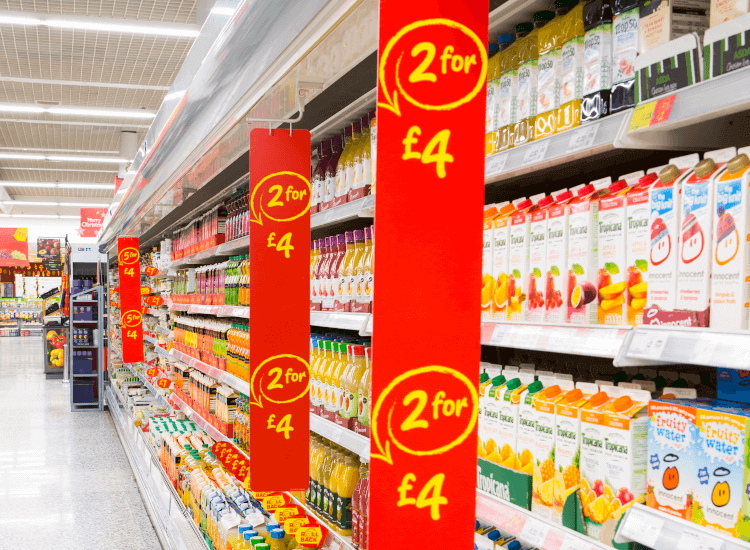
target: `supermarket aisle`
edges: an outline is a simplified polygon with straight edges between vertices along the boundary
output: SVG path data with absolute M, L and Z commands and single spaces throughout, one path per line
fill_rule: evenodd
M 161 547 L 145 509 L 111 418 L 107 412 L 70 412 L 68 388 L 59 380 L 45 380 L 41 359 L 42 342 L 39 337 L 0 338 L 0 550 L 17 550 L 35 548 L 69 550 L 78 549 L 157 550 Z

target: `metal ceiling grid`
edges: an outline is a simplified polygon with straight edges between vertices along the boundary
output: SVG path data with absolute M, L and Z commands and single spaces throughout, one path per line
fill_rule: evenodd
M 195 3 L 191 1 L 174 0 L 146 1 L 88 0 L 84 2 L 77 2 L 73 0 L 49 0 L 42 2 L 15 0 L 3 0 L 0 4 L 0 10 L 17 11 L 45 14 L 62 14 L 105 17 L 109 18 L 181 23 L 195 23 Z

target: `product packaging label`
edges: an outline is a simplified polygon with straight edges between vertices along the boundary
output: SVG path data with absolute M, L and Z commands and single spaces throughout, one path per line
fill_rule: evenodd
M 518 87 L 519 85 L 517 112 L 518 120 L 526 119 L 536 115 L 537 98 L 538 88 L 538 59 L 534 59 L 523 63 L 519 68 L 518 73 Z
M 567 293 L 567 322 L 577 324 L 597 324 L 597 291 L 594 285 L 598 255 L 598 200 L 586 201 L 580 202 L 574 201 L 570 206 L 568 240 Z
M 634 70 L 634 62 L 638 52 L 639 28 L 639 9 L 637 8 L 615 15 L 613 21 L 613 83 L 618 83 L 633 79 L 635 77 Z
M 547 245 L 548 209 L 543 209 L 532 213 L 529 234 L 529 268 L 527 293 L 528 307 L 527 321 L 541 323 L 545 321 L 547 260 Z
M 650 190 L 650 226 L 651 240 L 649 262 L 648 305 L 657 306 L 662 310 L 671 311 L 676 308 L 677 263 L 678 255 L 677 250 L 679 235 L 680 190 L 676 183 L 664 184 L 658 181 Z
M 565 323 L 564 305 L 568 295 L 567 287 L 568 277 L 566 270 L 568 251 L 568 205 L 551 205 L 547 225 L 547 265 L 545 277 L 545 303 L 546 310 L 545 319 L 547 323 Z
M 509 321 L 525 321 L 528 309 L 527 296 L 523 294 L 524 282 L 528 278 L 529 264 L 529 229 L 530 215 L 523 213 L 519 213 L 512 216 L 510 233 L 509 284 L 508 292 L 510 299 L 508 311 Z
M 650 250 L 650 237 L 649 222 L 650 214 L 648 189 L 637 189 L 627 194 L 627 279 L 627 323 L 630 325 L 643 324 L 643 313 L 647 300 L 648 281 L 649 271 L 648 259 Z
M 627 320 L 626 286 L 628 273 L 626 268 L 627 260 L 627 252 L 626 229 L 627 225 L 626 198 L 625 194 L 611 197 L 604 197 L 600 200 L 599 215 L 597 290 L 598 290 L 598 324 L 617 325 L 625 324 Z
M 492 273 L 497 285 L 497 289 L 493 298 L 492 309 L 492 316 L 493 320 L 507 320 L 508 316 L 507 307 L 508 303 L 510 283 L 509 272 L 509 252 L 510 230 L 510 217 L 500 217 L 495 220 L 493 238 L 494 243 L 493 250 L 493 271 Z
M 713 180 L 710 176 L 700 181 L 694 173 L 683 186 L 680 249 L 678 261 L 678 277 L 677 310 L 704 311 L 709 307 L 711 275 L 711 250 L 710 237 L 713 213 Z
M 518 86 L 518 69 L 505 72 L 500 78 L 499 91 L 499 97 L 496 104 L 498 111 L 497 116 L 499 128 L 505 127 L 516 122 L 517 116 Z

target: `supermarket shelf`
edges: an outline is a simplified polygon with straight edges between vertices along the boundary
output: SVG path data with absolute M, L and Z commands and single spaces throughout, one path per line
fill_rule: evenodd
M 504 33 L 514 33 L 517 22 L 526 21 L 531 21 L 533 13 L 542 10 L 550 9 L 551 3 L 547 0 L 507 0 L 490 12 L 489 19 L 489 42 L 496 42 L 498 35 Z
M 637 366 L 674 363 L 700 365 L 741 369 L 747 369 L 747 358 L 750 353 L 750 332 L 719 332 L 704 328 L 673 328 L 654 326 L 637 326 L 628 336 L 615 360 L 615 366 Z
M 311 325 L 322 327 L 343 329 L 360 331 L 364 331 L 370 320 L 371 315 L 367 313 L 326 312 L 322 311 L 311 311 Z
M 615 149 L 617 139 L 621 129 L 630 119 L 631 111 L 625 111 L 579 127 L 490 156 L 485 159 L 485 184 L 490 184 L 546 169 L 557 167 Z M 515 4 L 519 2 L 507 2 Z
M 145 438 L 127 414 L 126 404 L 115 397 L 111 387 L 105 391 L 110 413 L 132 469 L 146 508 L 163 548 L 171 550 L 208 550 L 208 545 L 189 517 Z
M 216 441 L 224 441 L 234 444 L 234 441 L 224 435 L 190 407 L 176 395 L 173 395 L 173 400 L 182 412 L 198 426 L 206 432 L 210 437 Z
M 77 349 L 98 349 L 98 346 L 78 345 L 74 344 L 73 343 L 71 347 Z
M 174 408 L 164 396 L 158 392 L 158 390 L 151 384 L 149 380 L 138 371 L 132 364 L 128 363 L 124 365 L 132 372 L 154 396 L 157 401 L 168 413 L 173 414 L 174 412 Z
M 483 321 L 481 344 L 493 346 L 581 355 L 614 359 L 618 354 L 627 335 L 631 330 L 627 327 L 552 325 L 540 325 L 528 323 L 508 323 Z
M 217 255 L 217 251 L 221 245 L 215 246 L 185 257 L 178 259 L 172 260 L 170 267 L 172 268 L 176 268 L 184 266 L 209 264 L 214 262 Z
M 189 305 L 187 312 L 191 314 L 217 315 L 219 312 L 222 306 L 216 305 L 194 305 Z
M 615 542 L 636 542 L 655 550 L 671 550 L 675 548 L 717 550 L 750 550 L 750 543 L 733 538 L 717 531 L 708 529 L 687 521 L 647 507 L 642 504 L 635 504 L 627 510 L 615 537 Z
M 170 310 L 175 311 L 188 311 L 190 304 L 172 303 L 168 306 Z
M 360 217 L 374 217 L 374 196 L 368 196 L 319 213 L 311 215 L 311 229 L 316 229 L 359 218 Z
M 166 350 L 159 345 L 156 339 L 146 335 L 144 335 L 144 341 L 148 342 L 154 346 L 156 352 L 170 360 L 170 361 L 174 361 L 174 357 Z
M 249 319 L 249 307 L 243 306 L 220 306 L 220 310 L 218 314 L 219 317 L 233 317 L 238 318 Z
M 712 150 L 744 143 L 746 139 L 742 132 L 750 110 L 750 72 L 745 68 L 678 90 L 667 121 L 631 132 L 628 131 L 633 110 L 629 111 L 616 146 L 625 148 L 650 149 L 694 149 Z M 659 101 L 658 97 L 651 101 Z
M 612 550 L 611 546 L 588 537 L 575 531 L 556 524 L 551 523 L 530 511 L 500 499 L 484 491 L 478 489 L 476 499 L 476 516 L 517 537 L 524 544 L 544 550 Z
M 357 454 L 361 457 L 369 461 L 370 457 L 370 439 L 322 418 L 314 413 L 310 413 L 310 430 Z
M 179 360 L 193 368 L 197 369 L 205 374 L 214 378 L 249 397 L 250 389 L 250 385 L 248 381 L 244 381 L 238 377 L 201 361 L 186 354 L 175 348 L 168 353 L 170 353 L 173 359 Z
M 249 254 L 249 237 L 245 236 L 222 244 L 218 246 L 216 254 L 222 256 L 231 256 L 241 254 Z
M 326 545 L 328 548 L 335 549 L 347 548 L 353 550 L 355 550 L 350 536 L 345 536 L 335 532 L 329 528 L 326 540 Z M 313 509 L 309 507 L 303 502 L 297 499 L 291 494 L 288 493 L 293 504 L 296 504 L 303 508 L 307 514 L 315 518 L 320 525 L 327 526 L 327 522 L 318 514 Z

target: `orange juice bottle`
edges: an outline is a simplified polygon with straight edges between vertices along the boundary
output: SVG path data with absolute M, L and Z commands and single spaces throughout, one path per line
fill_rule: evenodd
M 322 471 L 323 499 L 321 509 L 321 514 L 325 520 L 330 521 L 331 519 L 331 491 L 335 478 L 333 474 L 340 460 L 340 454 L 338 446 L 334 445 L 333 444 L 329 458 L 329 460 L 324 463 Z
M 347 419 L 355 417 L 357 412 L 359 385 L 360 381 L 366 370 L 365 350 L 363 345 L 355 345 L 351 347 L 352 353 L 351 367 L 348 371 L 343 386 L 345 392 L 344 397 L 344 413 L 342 416 Z
M 347 344 L 342 342 L 335 342 L 333 345 L 334 355 L 335 357 L 331 372 L 331 393 L 329 406 L 331 411 L 334 415 L 338 412 L 342 394 L 342 382 L 341 378 L 343 373 L 348 365 L 345 354 Z
M 346 284 L 345 295 L 347 300 L 351 302 L 356 299 L 356 280 L 355 269 L 360 263 L 365 251 L 364 232 L 361 230 L 356 230 L 353 232 L 354 240 L 354 253 L 352 257 L 351 262 L 348 267 L 344 269 L 344 277 L 346 277 Z
M 316 245 L 316 241 L 311 241 L 310 264 L 310 298 L 312 302 L 314 298 L 314 281 L 315 267 L 317 263 L 318 259 L 318 250 Z
M 321 401 L 321 405 L 326 411 L 330 410 L 329 400 L 332 388 L 331 386 L 330 373 L 333 362 L 333 342 L 327 341 L 325 344 L 325 359 L 321 366 L 319 371 L 321 383 L 321 389 L 319 393 L 319 398 Z M 322 408 L 320 413 L 323 413 Z
M 351 124 L 351 139 L 347 143 L 341 156 L 344 160 L 345 180 L 345 184 L 342 195 L 348 199 L 348 194 L 353 188 L 355 181 L 355 156 L 360 146 L 360 142 L 362 138 L 362 134 L 361 121 L 358 120 Z M 347 202 L 345 198 L 343 202 Z
M 346 536 L 350 536 L 352 532 L 352 496 L 359 480 L 359 470 L 360 466 L 359 461 L 356 457 L 347 454 L 344 459 L 344 465 L 339 471 L 338 478 L 334 524 L 336 530 Z
M 356 252 L 353 232 L 345 232 L 345 241 L 346 249 L 339 271 L 338 282 L 336 286 L 337 295 L 335 297 L 335 309 L 346 311 L 350 309 L 347 287 L 348 277 L 353 270 L 352 266 Z
M 369 401 L 369 396 L 371 392 L 372 366 L 372 347 L 365 348 L 366 369 L 360 380 L 358 387 L 357 403 L 358 403 L 357 419 L 360 425 L 367 429 L 370 425 L 370 411 L 371 405 Z
M 366 266 L 371 256 L 372 246 L 369 233 L 369 228 L 365 228 L 364 233 L 364 251 L 360 257 L 359 263 L 355 266 L 354 270 L 355 282 L 355 296 L 356 300 L 352 303 L 352 311 L 361 312 L 367 312 L 367 300 L 365 288 L 366 284 Z
M 362 309 L 366 312 L 371 312 L 372 294 L 371 295 L 372 285 L 372 280 L 374 257 L 374 243 L 372 239 L 372 233 L 370 227 L 366 227 L 364 230 L 366 249 L 362 264 L 363 264 L 362 274 L 359 283 L 361 290 L 359 297 L 360 301 L 363 305 Z

